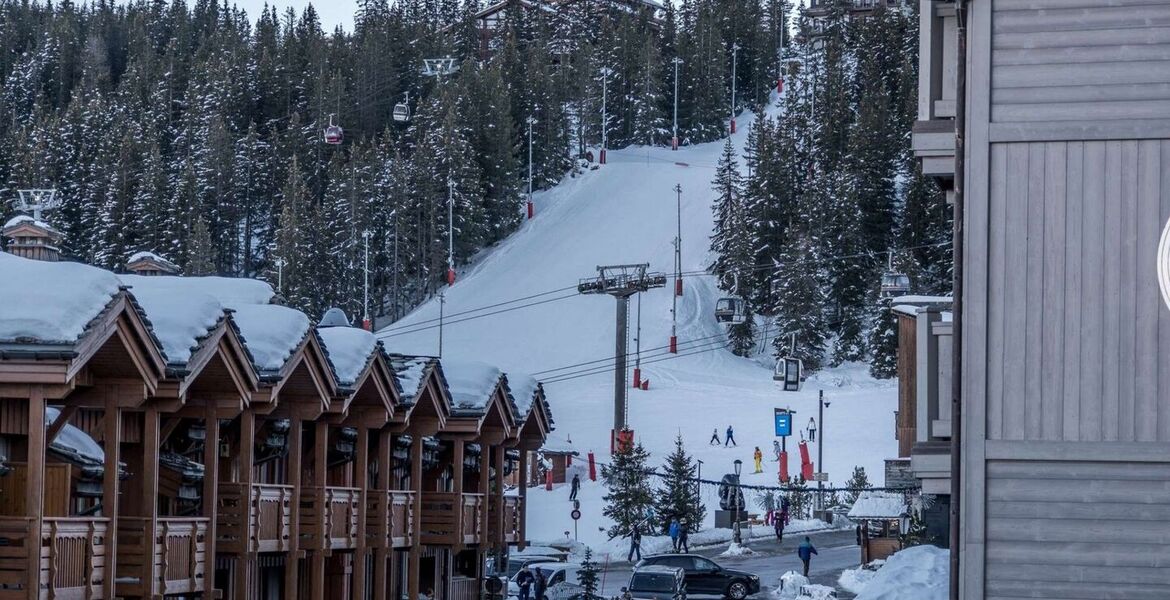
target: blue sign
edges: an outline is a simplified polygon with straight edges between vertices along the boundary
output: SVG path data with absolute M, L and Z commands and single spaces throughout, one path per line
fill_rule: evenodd
M 775 435 L 779 437 L 786 437 L 791 435 L 792 431 L 792 414 L 786 410 L 776 408 L 774 420 L 775 428 Z

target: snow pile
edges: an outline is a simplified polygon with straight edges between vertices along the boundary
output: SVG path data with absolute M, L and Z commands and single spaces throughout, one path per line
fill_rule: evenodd
M 86 325 L 102 311 L 119 290 L 119 279 L 111 273 L 98 268 L 76 263 L 35 261 L 0 252 L 0 281 L 4 281 L 4 310 L 0 312 L 0 341 L 22 341 L 31 340 L 43 343 L 72 344 L 84 333 Z
M 238 306 L 233 316 L 239 328 L 256 367 L 260 371 L 279 371 L 299 346 L 310 326 L 309 319 L 302 313 L 294 309 L 276 305 Z
M 898 493 L 867 491 L 861 493 L 849 512 L 848 517 L 853 520 L 864 519 L 890 519 L 897 518 L 906 513 L 907 507 L 904 495 Z
M 70 424 L 66 424 L 60 431 L 50 446 L 55 451 L 72 456 L 83 462 L 91 462 L 98 465 L 104 464 L 104 452 L 101 446 L 91 437 L 83 431 Z M 45 407 L 46 426 L 51 425 L 60 417 L 60 410 L 53 407 Z
M 838 584 L 847 591 L 854 594 L 860 593 L 869 582 L 876 574 L 877 569 L 886 562 L 883 560 L 876 560 L 856 569 L 847 569 L 842 572 L 838 579 Z
M 794 599 L 799 597 L 801 587 L 809 584 L 809 579 L 796 571 L 786 571 L 780 578 L 780 584 L 773 592 L 773 596 L 785 600 Z
M 376 344 L 376 340 L 373 334 L 360 328 L 348 327 L 324 327 L 317 330 L 338 378 L 339 384 L 346 387 L 354 385 L 364 369 L 374 351 Z
M 224 308 L 217 299 L 207 294 L 191 291 L 177 293 L 164 287 L 146 286 L 140 289 L 131 289 L 132 293 L 145 312 L 155 336 L 159 341 L 170 365 L 185 365 L 189 360 L 200 339 L 213 329 L 225 313 Z
M 838 597 L 835 589 L 831 587 L 819 584 L 807 584 L 800 587 L 800 598 L 807 598 L 811 600 L 832 600 Z
M 481 411 L 485 409 L 503 373 L 499 368 L 481 362 L 448 360 L 443 359 L 443 371 L 452 399 L 452 405 L 457 408 L 468 410 Z
M 927 545 L 922 545 L 905 549 L 892 555 L 869 581 L 863 587 L 857 595 L 857 600 L 947 600 L 949 592 L 949 555 L 947 550 Z
M 146 276 L 126 274 L 118 276 L 124 285 L 131 286 L 134 294 L 143 289 L 166 290 L 173 295 L 183 295 L 196 293 L 210 295 L 219 301 L 225 307 L 234 309 L 246 305 L 268 304 L 275 295 L 273 288 L 267 283 L 254 279 L 211 276 L 201 277 L 165 276 Z
M 722 557 L 736 557 L 751 556 L 757 553 L 747 546 L 733 541 L 726 550 L 719 555 Z

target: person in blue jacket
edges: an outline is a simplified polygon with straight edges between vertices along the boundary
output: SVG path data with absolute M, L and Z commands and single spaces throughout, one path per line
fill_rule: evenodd
M 668 527 L 668 531 L 669 535 L 672 540 L 673 548 L 673 552 L 679 552 L 680 530 L 681 529 L 679 521 L 677 518 L 673 518 Z
M 729 444 L 736 446 L 738 446 L 734 438 L 734 433 L 733 428 L 730 424 L 727 428 L 725 435 L 724 446 L 725 447 Z
M 797 547 L 797 553 L 803 564 L 803 574 L 806 578 L 808 576 L 811 556 L 818 554 L 817 549 L 813 546 L 809 537 L 805 536 L 803 542 Z

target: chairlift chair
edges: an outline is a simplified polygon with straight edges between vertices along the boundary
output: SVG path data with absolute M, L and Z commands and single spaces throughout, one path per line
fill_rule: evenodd
M 905 273 L 887 272 L 882 275 L 880 292 L 881 296 L 885 298 L 904 295 L 910 291 L 910 279 Z
M 773 380 L 782 382 L 784 391 L 800 391 L 803 379 L 803 365 L 801 360 L 797 358 L 787 357 L 783 357 L 777 360 L 774 371 Z
M 720 323 L 740 324 L 746 322 L 746 308 L 743 300 L 738 298 L 727 297 L 718 299 L 716 306 L 715 313 L 716 321 Z
M 329 124 L 324 131 L 324 143 L 332 145 L 341 145 L 344 140 L 344 133 L 342 127 L 334 123 L 335 114 L 329 114 Z

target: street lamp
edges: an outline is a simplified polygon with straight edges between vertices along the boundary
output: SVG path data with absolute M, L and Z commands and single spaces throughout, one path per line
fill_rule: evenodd
M 371 331 L 371 324 L 369 312 L 369 242 L 372 232 L 368 230 L 363 230 L 362 235 L 364 242 L 364 284 L 363 307 L 363 328 L 367 331 Z
M 603 82 L 602 128 L 602 143 L 599 155 L 599 164 L 606 164 L 607 138 L 607 127 L 608 123 L 607 118 L 607 84 L 609 75 L 613 72 L 607 67 L 603 67 L 600 71 Z
M 447 182 L 448 190 L 448 232 L 449 236 L 448 245 L 448 267 L 447 280 L 449 287 L 454 284 L 456 276 L 454 265 L 453 240 L 453 207 L 454 199 L 453 194 L 455 185 L 453 179 L 449 178 Z
M 672 60 L 674 67 L 674 97 L 673 120 L 672 150 L 677 151 L 679 146 L 678 129 L 678 85 L 679 65 L 683 63 L 682 58 L 676 57 Z
M 742 468 L 742 462 L 739 458 L 734 461 L 734 470 L 736 477 L 736 485 L 732 499 L 733 505 L 735 509 L 734 515 L 733 532 L 733 539 L 736 544 L 740 544 L 742 541 L 740 527 L 740 497 L 739 479 Z
M 735 107 L 736 86 L 737 54 L 740 46 L 736 43 L 732 45 L 733 61 L 731 79 L 731 106 L 730 129 L 730 134 L 736 134 Z
M 533 125 L 537 122 L 534 117 L 529 116 L 526 121 L 528 128 L 528 180 L 527 209 L 527 218 L 531 220 L 534 216 L 534 207 L 532 199 L 533 177 Z
M 821 435 L 817 441 L 818 447 L 817 465 L 819 472 L 823 473 L 827 472 L 823 464 L 823 444 L 824 436 L 823 432 L 824 424 L 824 409 L 830 406 L 830 402 L 824 399 L 824 391 L 820 389 L 818 399 L 819 404 L 818 411 L 818 422 L 820 423 Z M 818 477 L 818 494 L 817 499 L 818 508 L 823 510 L 823 492 L 824 482 Z

